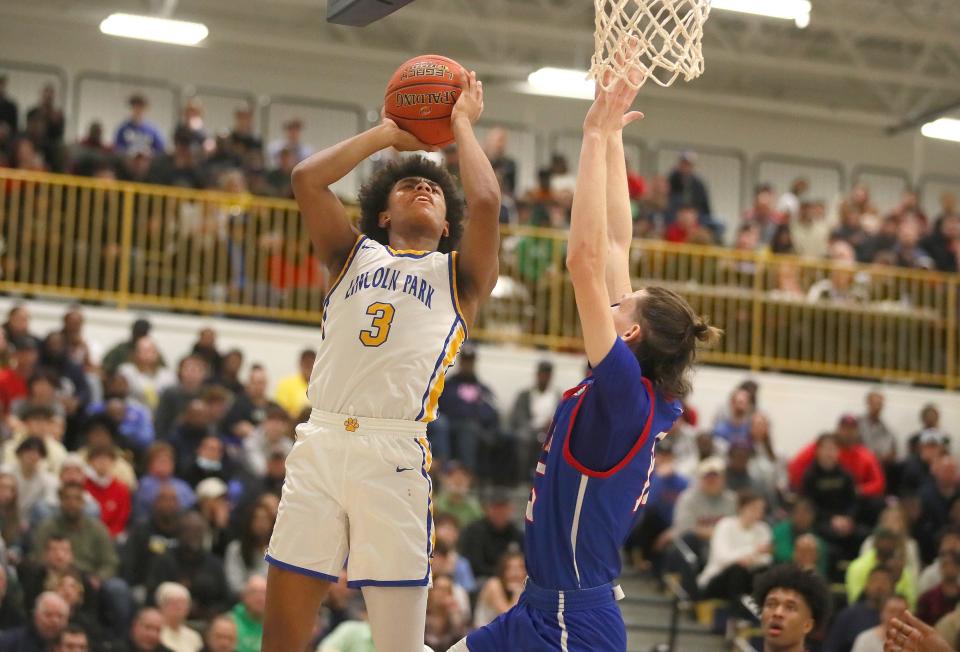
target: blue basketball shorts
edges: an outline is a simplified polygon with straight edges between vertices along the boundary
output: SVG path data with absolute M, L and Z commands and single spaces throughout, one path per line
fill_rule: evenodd
M 614 588 L 609 585 L 585 590 L 560 592 L 538 588 L 529 581 L 516 606 L 487 625 L 471 633 L 450 652 L 502 652 L 508 650 L 512 652 L 625 652 L 627 644 L 625 626 L 614 596 Z

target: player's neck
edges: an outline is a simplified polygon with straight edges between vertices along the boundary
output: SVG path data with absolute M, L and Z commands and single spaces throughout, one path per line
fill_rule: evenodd
M 439 244 L 437 240 L 427 235 L 415 234 L 404 234 L 391 232 L 389 238 L 389 246 L 395 250 L 433 251 L 437 250 Z
M 769 642 L 765 642 L 763 652 L 806 652 L 805 640 L 801 640 L 796 645 L 782 646 L 778 646 Z

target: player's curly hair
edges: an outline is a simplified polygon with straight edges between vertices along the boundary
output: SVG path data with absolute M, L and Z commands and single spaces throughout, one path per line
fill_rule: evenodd
M 633 349 L 645 376 L 668 398 L 682 399 L 691 391 L 689 372 L 695 361 L 698 342 L 710 346 L 718 341 L 723 331 L 709 324 L 707 320 L 696 313 L 685 299 L 674 291 L 661 287 L 651 286 L 646 288 L 645 295 L 638 301 L 635 317 L 643 332 L 643 336 Z
M 817 628 L 825 624 L 831 612 L 831 594 L 827 583 L 813 571 L 804 570 L 795 564 L 789 563 L 775 566 L 755 579 L 754 586 L 754 593 L 753 598 L 761 611 L 768 594 L 775 589 L 785 589 L 793 591 L 801 595 L 809 608 Z
M 437 250 L 442 253 L 448 253 L 456 249 L 463 234 L 465 205 L 453 176 L 441 166 L 421 156 L 412 156 L 390 163 L 375 175 L 359 190 L 360 216 L 360 230 L 372 239 L 385 245 L 389 245 L 389 235 L 387 230 L 379 225 L 379 215 L 386 209 L 390 193 L 397 182 L 407 177 L 422 177 L 439 184 L 444 195 L 446 206 L 446 219 L 449 225 L 449 235 L 441 238 Z

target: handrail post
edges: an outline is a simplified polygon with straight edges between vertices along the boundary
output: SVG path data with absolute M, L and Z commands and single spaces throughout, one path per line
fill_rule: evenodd
M 762 366 L 762 348 L 763 340 L 762 336 L 763 316 L 763 294 L 765 277 L 767 270 L 768 255 L 766 251 L 755 256 L 757 267 L 754 273 L 751 303 L 752 307 L 750 356 L 750 369 L 755 372 L 760 370 Z
M 957 362 L 957 346 L 960 333 L 958 333 L 957 296 L 960 286 L 955 278 L 950 278 L 947 283 L 946 327 L 947 331 L 945 377 L 945 385 L 947 390 L 954 390 L 957 386 L 958 375 Z
M 566 271 L 564 258 L 562 254 L 565 248 L 563 245 L 567 242 L 566 238 L 561 239 L 552 234 L 549 238 L 551 245 L 551 267 L 553 271 L 550 281 L 550 310 L 547 333 L 547 345 L 552 348 L 556 348 L 557 343 L 561 338 L 562 326 L 561 322 L 562 316 L 561 307 L 564 285 L 564 279 Z
M 123 202 L 120 250 L 120 269 L 117 293 L 117 308 L 124 311 L 127 307 L 129 300 L 130 283 L 132 260 L 132 249 L 133 227 L 135 194 L 132 188 L 127 187 L 122 191 Z

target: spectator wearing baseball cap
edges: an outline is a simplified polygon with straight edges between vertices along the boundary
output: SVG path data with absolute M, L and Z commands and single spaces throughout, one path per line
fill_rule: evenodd
M 846 469 L 854 479 L 858 497 L 862 500 L 883 499 L 886 483 L 882 468 L 874 453 L 859 441 L 859 423 L 855 416 L 846 413 L 839 421 L 836 432 L 837 442 L 840 448 L 840 465 Z M 803 477 L 816 455 L 816 441 L 803 448 L 788 465 L 789 478 L 791 487 L 797 490 L 802 486 Z
M 931 468 L 933 464 L 939 457 L 948 452 L 948 448 L 945 444 L 942 432 L 936 428 L 926 428 L 917 434 L 915 444 L 903 465 L 902 482 L 903 487 L 919 489 L 932 480 Z

